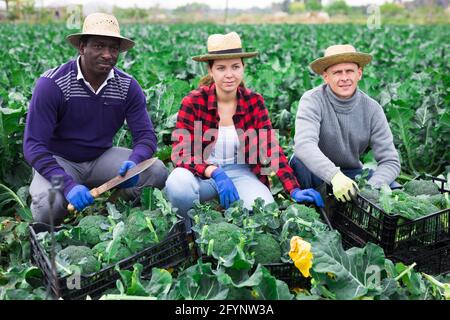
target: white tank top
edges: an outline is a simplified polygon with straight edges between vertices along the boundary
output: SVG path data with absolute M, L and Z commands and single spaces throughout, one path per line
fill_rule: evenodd
M 237 153 L 240 145 L 238 136 L 234 125 L 230 126 L 219 126 L 218 134 L 216 143 L 207 161 L 207 163 L 219 165 L 220 166 L 228 164 L 233 164 L 237 163 Z

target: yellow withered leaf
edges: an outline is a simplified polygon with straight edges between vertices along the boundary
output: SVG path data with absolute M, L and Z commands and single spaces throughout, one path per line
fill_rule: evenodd
M 297 267 L 304 277 L 310 277 L 310 271 L 312 264 L 313 255 L 311 251 L 311 244 L 305 241 L 301 238 L 297 236 L 291 237 L 290 245 L 290 249 L 289 256 L 293 261 L 295 266 Z

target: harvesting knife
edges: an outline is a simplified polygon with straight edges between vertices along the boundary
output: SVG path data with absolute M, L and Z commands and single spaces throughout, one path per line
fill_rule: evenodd
M 330 229 L 330 230 L 334 230 L 330 221 L 326 212 L 324 208 L 319 208 L 320 211 L 323 218 Z
M 91 189 L 90 192 L 93 197 L 96 198 L 103 193 L 113 188 L 135 176 L 139 174 L 151 166 L 158 158 L 151 158 L 139 163 L 134 167 L 130 168 L 123 177 L 119 175 L 106 182 L 100 186 L 96 188 Z M 69 203 L 67 207 L 68 210 L 71 211 L 75 210 L 74 206 Z

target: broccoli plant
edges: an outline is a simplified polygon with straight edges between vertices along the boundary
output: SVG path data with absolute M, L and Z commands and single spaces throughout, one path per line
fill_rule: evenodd
M 200 239 L 195 240 L 202 245 L 201 247 L 203 252 L 213 255 L 217 259 L 228 256 L 233 250 L 236 246 L 243 242 L 244 234 L 244 230 L 235 225 L 230 223 L 224 222 L 219 222 L 219 223 L 208 225 L 204 225 L 201 234 Z
M 290 241 L 293 236 L 298 236 L 308 241 L 313 238 L 316 233 L 328 230 L 328 226 L 320 221 L 320 216 L 315 209 L 305 206 L 306 205 L 293 204 L 284 211 L 281 216 L 282 223 L 283 223 L 279 238 L 282 251 L 282 256 L 281 260 L 284 262 L 289 262 L 291 261 L 288 254 L 290 247 Z
M 79 230 L 79 240 L 80 240 L 89 246 L 93 246 L 102 241 L 107 239 L 109 230 L 111 225 L 108 220 L 105 216 L 97 215 L 87 216 L 81 219 L 78 224 L 77 228 L 74 230 Z
M 95 246 L 91 249 L 96 257 L 107 265 L 118 262 L 132 255 L 131 251 L 126 245 L 123 240 L 123 236 L 125 229 L 124 223 L 121 221 L 115 225 L 113 232 L 113 239 L 109 241 L 100 242 Z
M 243 222 L 243 220 L 249 216 L 250 215 L 249 210 L 244 207 L 243 204 L 243 200 L 237 200 L 239 201 L 235 201 L 224 213 L 225 220 L 236 225 L 241 226 L 242 226 Z
M 108 216 L 92 215 L 83 217 L 75 227 L 68 224 L 62 225 L 60 230 L 55 232 L 56 250 L 60 252 L 57 260 L 59 272 L 63 274 L 73 273 L 77 266 L 81 268 L 82 273 L 88 273 L 98 270 L 97 265 L 105 267 L 129 257 L 135 253 L 163 241 L 167 236 L 176 220 L 176 211 L 172 209 L 166 200 L 161 201 L 162 193 L 158 190 L 152 191 L 159 200 L 160 207 L 150 210 L 143 210 L 139 208 L 132 208 L 125 206 L 119 210 L 115 204 L 106 203 Z M 47 253 L 51 250 L 51 238 L 48 232 L 37 233 L 37 238 Z M 75 253 L 80 251 L 83 252 L 78 257 Z M 87 259 L 79 259 L 83 254 Z
M 99 271 L 101 267 L 101 265 L 94 255 L 91 249 L 85 246 L 73 246 L 71 245 L 62 250 L 57 253 L 56 259 L 57 269 L 64 274 L 71 274 L 77 271 L 84 275 Z
M 272 235 L 265 233 L 255 234 L 254 241 L 257 243 L 249 249 L 253 254 L 254 260 L 255 258 L 255 263 L 266 264 L 275 263 L 279 263 L 281 260 L 281 248 L 279 242 Z
M 132 252 L 136 252 L 142 250 L 146 247 L 153 245 L 157 243 L 164 238 L 165 234 L 169 231 L 169 224 L 164 216 L 152 216 L 149 211 L 142 211 L 138 210 L 131 213 L 127 218 L 124 236 L 125 241 Z
M 188 212 L 188 217 L 192 219 L 193 223 L 191 229 L 194 233 L 200 235 L 204 226 L 209 225 L 214 223 L 225 222 L 225 219 L 221 212 L 212 209 L 211 205 L 207 203 L 201 204 L 197 199 L 194 203 L 194 207 Z
M 252 209 L 252 215 L 255 222 L 259 224 L 263 230 L 269 232 L 278 229 L 280 226 L 280 211 L 278 206 L 275 202 L 265 205 L 264 202 L 261 198 L 255 199 Z
M 377 189 L 369 187 L 371 186 L 367 186 L 365 187 L 360 189 L 360 195 L 367 200 L 374 204 L 378 204 L 379 199 L 380 195 L 380 191 Z
M 417 197 L 412 196 L 404 191 L 400 190 L 391 191 L 388 186 L 384 185 L 381 189 L 380 193 L 379 202 L 381 207 L 386 213 L 391 214 L 397 214 L 406 219 L 410 220 L 414 220 L 422 217 L 439 211 L 439 209 L 430 202 L 429 199 L 425 199 Z
M 106 264 L 118 262 L 130 256 L 132 253 L 128 247 L 124 243 L 119 242 L 117 247 L 114 251 L 112 245 L 112 241 L 103 241 L 94 246 L 92 250 L 95 256 L 101 261 L 105 262 Z
M 444 283 L 429 275 L 424 273 L 423 276 L 424 276 L 426 280 L 428 280 L 431 285 L 435 288 L 436 288 L 438 292 L 439 292 L 443 299 L 448 300 L 450 300 L 450 283 Z
M 433 181 L 420 179 L 418 180 L 412 180 L 406 183 L 403 187 L 404 191 L 410 195 L 414 196 L 421 195 L 436 195 L 440 194 L 439 187 Z

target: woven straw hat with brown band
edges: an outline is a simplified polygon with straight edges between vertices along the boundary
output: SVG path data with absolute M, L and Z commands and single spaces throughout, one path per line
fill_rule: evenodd
M 357 52 L 355 48 L 351 45 L 334 45 L 329 47 L 325 50 L 324 57 L 317 59 L 310 64 L 310 68 L 316 73 L 320 75 L 329 67 L 336 64 L 343 63 L 356 63 L 362 68 L 366 65 L 372 60 L 372 56 L 365 53 Z
M 224 59 L 245 58 L 249 58 L 258 55 L 258 52 L 244 52 L 242 48 L 242 44 L 241 40 L 239 36 L 236 32 L 232 32 L 224 35 L 222 34 L 214 34 L 209 36 L 207 43 L 208 53 L 206 54 L 192 57 L 193 60 L 198 61 L 205 62 L 211 60 Z
M 116 18 L 112 15 L 107 14 L 103 13 L 92 13 L 86 17 L 83 24 L 83 28 L 81 33 L 72 34 L 66 37 L 67 41 L 71 44 L 76 48 L 78 48 L 80 41 L 81 36 L 85 35 L 104 36 L 117 38 L 121 39 L 120 47 L 119 51 L 122 52 L 126 51 L 130 49 L 135 45 L 134 41 L 120 35 L 120 29 L 119 24 Z

